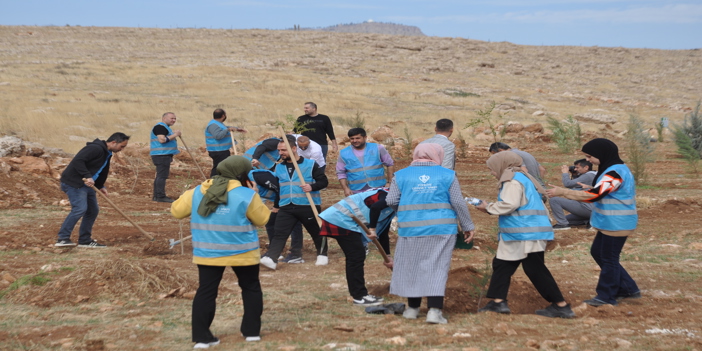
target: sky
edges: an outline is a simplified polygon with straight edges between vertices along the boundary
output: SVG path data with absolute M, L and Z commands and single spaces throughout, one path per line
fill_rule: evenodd
M 669 49 L 689 49 L 702 48 L 702 0 L 672 1 L 658 0 L 375 0 L 284 1 L 280 0 L 23 0 L 0 0 L 0 25 L 32 25 L 182 28 L 263 29 L 286 29 L 298 25 L 304 28 L 314 28 L 346 23 L 360 23 L 368 20 L 418 26 L 426 36 L 457 37 L 496 42 L 503 41 L 525 45 L 563 45 Z

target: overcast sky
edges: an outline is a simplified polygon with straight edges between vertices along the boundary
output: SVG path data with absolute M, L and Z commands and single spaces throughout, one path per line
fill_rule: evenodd
M 673 1 L 657 0 L 385 0 L 330 0 L 324 1 L 238 0 L 19 0 L 0 0 L 0 25 L 58 25 L 181 28 L 185 27 L 237 29 L 284 29 L 299 25 L 303 27 L 323 27 L 343 23 L 357 23 L 369 20 L 418 26 L 427 36 L 459 37 L 490 41 L 507 41 L 517 44 L 542 45 L 617 46 L 637 48 L 684 49 L 702 48 L 702 0 Z

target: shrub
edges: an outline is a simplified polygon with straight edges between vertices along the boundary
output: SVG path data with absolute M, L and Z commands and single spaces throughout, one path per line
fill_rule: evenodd
M 675 125 L 673 134 L 678 151 L 688 163 L 694 173 L 699 175 L 699 162 L 702 157 L 702 117 L 700 117 L 700 102 L 698 102 L 696 108 L 684 118 L 682 125 Z
M 471 120 L 466 124 L 466 128 L 474 127 L 480 125 L 486 125 L 490 130 L 495 142 L 499 141 L 497 136 L 498 132 L 497 120 L 493 120 L 492 112 L 494 111 L 496 104 L 493 100 L 490 104 L 486 109 L 476 111 L 479 117 Z M 500 135 L 500 137 L 504 136 L 506 129 L 502 128 Z M 495 119 L 502 119 L 502 115 L 498 113 Z
M 629 164 L 635 180 L 636 184 L 645 184 L 647 176 L 646 164 L 653 161 L 653 154 L 654 150 L 650 141 L 651 137 L 646 128 L 644 128 L 644 122 L 638 117 L 632 114 L 629 119 L 626 136 L 627 146 L 627 151 L 629 158 Z
M 581 148 L 581 139 L 582 135 L 580 125 L 570 114 L 564 121 L 559 121 L 552 117 L 548 117 L 547 121 L 553 133 L 552 139 L 557 145 L 559 149 L 562 153 L 571 153 Z

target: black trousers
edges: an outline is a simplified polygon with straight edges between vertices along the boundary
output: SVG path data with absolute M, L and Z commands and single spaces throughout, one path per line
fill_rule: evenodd
M 231 155 L 230 151 L 228 150 L 224 150 L 226 151 L 208 151 L 208 154 L 213 161 L 213 165 L 212 169 L 210 173 L 210 178 L 214 177 L 217 173 L 217 165 Z
M 210 327 L 215 316 L 218 289 L 226 266 L 216 266 L 198 265 L 199 277 L 199 286 L 193 301 L 192 310 L 192 342 L 212 342 L 216 337 L 210 332 Z M 259 279 L 259 264 L 251 266 L 238 266 L 232 267 L 238 279 L 238 284 L 242 290 L 242 296 L 244 312 L 241 324 L 240 331 L 245 337 L 252 336 L 260 336 L 261 322 L 261 317 L 263 309 L 263 296 Z
M 174 155 L 153 155 L 151 156 L 153 164 L 156 166 L 156 176 L 153 185 L 153 198 L 162 198 L 167 196 L 165 191 L 166 181 L 168 179 L 170 172 L 170 166 Z
M 302 224 L 313 239 L 318 255 L 327 255 L 328 244 L 322 247 L 322 237 L 319 235 L 320 229 L 315 217 L 314 213 L 309 205 L 302 205 L 288 204 L 290 205 L 281 206 L 275 220 L 274 232 L 275 232 L 268 249 L 265 255 L 277 263 L 278 258 L 284 248 L 290 234 L 297 222 L 301 222 Z M 321 206 L 316 206 L 318 211 L 321 212 Z
M 337 236 L 330 236 L 328 237 L 336 239 L 345 256 L 346 264 L 346 276 L 349 293 L 354 299 L 359 300 L 368 294 L 365 282 L 364 273 L 365 251 L 362 238 L 360 233 L 356 233 L 351 235 Z
M 428 296 L 427 299 L 427 308 L 434 308 L 443 309 L 444 296 Z M 412 308 L 419 308 L 421 304 L 421 297 L 416 297 L 414 298 L 408 298 L 408 306 Z
M 299 221 L 294 226 L 291 232 L 291 245 L 290 252 L 293 256 L 297 257 L 301 257 L 302 254 L 303 242 L 302 225 Z M 268 238 L 269 246 L 275 234 L 275 224 L 277 216 L 277 213 L 271 212 L 269 220 L 265 226 Z
M 524 259 L 516 261 L 509 261 L 501 260 L 495 257 L 492 264 L 493 272 L 487 293 L 487 298 L 500 299 L 507 299 L 511 278 L 521 263 L 525 273 L 542 297 L 549 302 L 554 303 L 565 301 L 559 288 L 552 275 L 544 263 L 544 252 L 535 252 L 529 254 Z

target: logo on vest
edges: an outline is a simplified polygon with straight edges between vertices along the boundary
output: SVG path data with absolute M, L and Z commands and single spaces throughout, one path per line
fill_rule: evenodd
M 230 213 L 230 209 L 226 207 L 222 206 L 218 206 L 215 213 L 219 215 L 227 215 Z
M 419 180 L 423 183 L 427 183 L 425 182 L 429 181 L 430 177 L 426 175 L 423 175 L 419 177 Z

